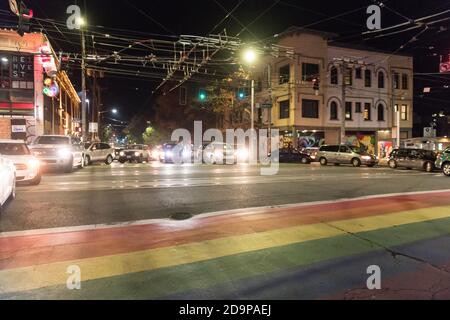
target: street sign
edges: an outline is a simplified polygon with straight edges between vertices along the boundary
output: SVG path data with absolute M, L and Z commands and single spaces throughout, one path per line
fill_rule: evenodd
M 93 122 L 89 123 L 89 132 L 92 133 L 98 133 L 98 123 L 91 123 Z
M 26 125 L 12 125 L 11 130 L 12 128 L 12 133 L 26 133 L 27 129 L 26 131 Z
M 19 11 L 19 7 L 16 0 L 9 0 L 9 5 L 12 12 L 18 16 L 19 16 L 20 12 Z
M 263 103 L 265 104 L 261 104 L 260 107 L 262 109 L 270 109 L 274 106 L 270 103 Z

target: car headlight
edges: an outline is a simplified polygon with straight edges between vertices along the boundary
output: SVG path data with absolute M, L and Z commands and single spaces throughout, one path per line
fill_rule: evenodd
M 118 154 L 121 156 L 125 156 L 125 152 L 122 151 Z
M 240 149 L 237 151 L 237 155 L 239 158 L 246 159 L 249 157 L 249 153 L 248 149 L 247 149 L 243 148 L 245 149 Z
M 216 158 L 220 158 L 223 157 L 223 152 L 218 150 L 217 149 L 214 153 L 214 155 Z
M 366 160 L 370 160 L 373 158 L 370 156 L 362 156 L 361 159 Z
M 68 149 L 59 149 L 57 153 L 59 157 L 64 158 L 66 159 L 71 157 L 72 155 L 71 151 Z
M 140 156 L 140 152 L 135 152 L 134 156 L 135 154 L 135 157 L 139 157 Z
M 171 151 L 167 151 L 165 154 L 166 157 L 172 157 L 173 156 L 173 152 Z
M 28 161 L 28 166 L 32 169 L 36 169 L 40 167 L 40 161 L 36 159 L 32 159 Z

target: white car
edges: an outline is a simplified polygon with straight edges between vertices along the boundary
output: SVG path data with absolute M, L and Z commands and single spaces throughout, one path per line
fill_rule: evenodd
M 0 214 L 4 206 L 8 199 L 15 199 L 16 175 L 15 167 L 11 160 L 5 158 L 0 155 Z
M 16 169 L 16 181 L 20 183 L 27 183 L 33 185 L 38 185 L 41 181 L 41 175 L 40 164 L 39 160 L 32 155 L 25 142 L 17 140 L 0 140 L 0 153 L 3 157 L 8 159 L 12 161 Z
M 114 149 L 108 144 L 104 143 L 85 143 L 85 164 L 89 165 L 95 162 L 103 162 L 108 165 L 109 165 L 114 161 L 115 155 Z
M 59 168 L 64 170 L 64 172 L 68 173 L 72 172 L 74 167 L 84 168 L 84 149 L 80 140 L 69 136 L 59 135 L 44 135 L 37 138 L 30 147 L 32 154 L 41 162 L 41 166 L 48 168 Z

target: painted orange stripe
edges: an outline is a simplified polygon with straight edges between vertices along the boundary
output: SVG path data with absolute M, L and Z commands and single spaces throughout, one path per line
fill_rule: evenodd
M 254 214 L 234 214 L 205 217 L 185 222 L 156 224 L 124 227 L 120 228 L 92 230 L 43 235 L 5 238 L 0 238 L 0 269 L 7 269 L 56 262 L 96 257 L 158 248 L 203 241 L 237 235 L 242 235 L 274 229 L 280 229 L 292 226 L 318 223 L 393 213 L 413 209 L 418 209 L 450 204 L 449 193 L 441 194 L 403 196 L 380 199 L 361 200 L 292 208 L 256 209 Z

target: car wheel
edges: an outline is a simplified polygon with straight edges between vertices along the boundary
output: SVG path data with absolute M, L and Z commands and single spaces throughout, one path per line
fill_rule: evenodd
M 301 161 L 302 164 L 308 164 L 311 162 L 306 158 L 302 158 Z
M 41 173 L 37 173 L 39 174 L 30 182 L 30 186 L 31 185 L 35 186 L 40 184 L 41 182 L 42 177 Z
M 80 162 L 80 165 L 78 165 L 78 168 L 81 169 L 85 167 L 85 158 L 83 155 Z
M 92 163 L 90 156 L 85 156 L 85 166 L 91 165 Z
M 445 163 L 443 166 L 443 171 L 444 175 L 449 176 L 450 176 L 450 163 Z
M 110 165 L 113 163 L 113 159 L 111 155 L 109 155 L 106 159 L 105 164 Z
M 328 163 L 327 159 L 326 158 L 322 158 L 320 159 L 320 163 L 322 166 L 326 166 Z
M 73 171 L 73 160 L 72 158 L 69 162 L 68 166 L 67 164 L 66 167 L 64 169 L 64 173 L 72 173 Z
M 429 162 L 427 162 L 424 166 L 424 170 L 429 173 L 433 172 L 434 171 L 434 167 L 433 163 Z
M 127 161 L 124 160 L 119 160 L 120 163 L 123 164 Z
M 395 169 L 397 168 L 397 164 L 395 160 L 390 160 L 388 164 L 391 169 Z
M 12 200 L 16 198 L 16 177 L 14 176 L 13 184 L 12 189 L 11 195 L 10 198 Z
M 358 159 L 356 158 L 352 160 L 352 163 L 353 167 L 360 167 L 361 165 L 361 161 Z

